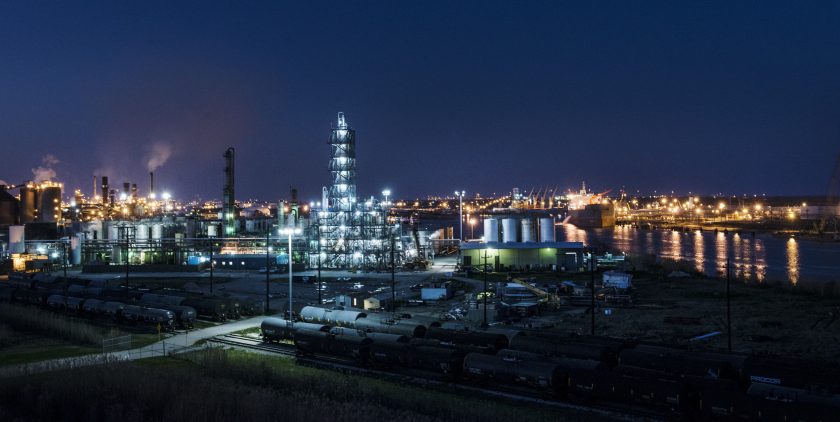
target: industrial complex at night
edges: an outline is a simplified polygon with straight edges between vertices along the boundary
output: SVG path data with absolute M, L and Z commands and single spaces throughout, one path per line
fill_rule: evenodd
M 840 7 L 833 3 L 629 2 L 301 2 L 2 2 L 0 9 L 0 140 L 4 159 L 0 169 L 0 421 L 562 421 L 713 421 L 830 422 L 840 415 L 840 153 L 838 146 Z

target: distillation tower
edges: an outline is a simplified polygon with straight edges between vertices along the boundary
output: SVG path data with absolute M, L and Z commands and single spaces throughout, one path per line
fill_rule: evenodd
M 329 142 L 331 153 L 329 164 L 331 186 L 323 188 L 322 199 L 316 206 L 312 215 L 314 223 L 310 225 L 310 267 L 336 268 L 383 269 L 391 265 L 392 250 L 395 265 L 399 265 L 403 259 L 403 247 L 398 223 L 390 222 L 388 216 L 388 203 L 372 198 L 358 200 L 356 188 L 356 131 L 348 126 L 344 113 L 339 112 L 335 126 L 331 131 Z

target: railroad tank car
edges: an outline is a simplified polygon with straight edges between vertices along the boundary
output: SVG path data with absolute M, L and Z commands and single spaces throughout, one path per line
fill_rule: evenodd
M 368 317 L 366 313 L 358 311 L 346 310 L 336 310 L 310 306 L 302 307 L 300 314 L 301 319 L 306 322 L 327 324 L 335 326 L 354 327 L 357 320 Z
M 680 377 L 658 371 L 639 368 L 616 367 L 609 374 L 608 381 L 610 385 L 606 395 L 601 398 L 617 402 L 645 404 L 660 407 L 665 407 L 675 410 L 681 409 L 683 405 L 680 401 L 686 398 L 686 381 Z
M 171 330 L 175 321 L 174 313 L 166 310 L 154 308 L 146 308 L 134 305 L 126 305 L 123 309 L 121 313 L 123 320 L 135 323 L 140 323 L 159 324 L 162 330 Z
M 74 313 L 81 311 L 84 299 L 70 296 L 58 295 L 49 295 L 46 301 L 47 306 L 53 309 Z
M 610 366 L 617 364 L 618 354 L 622 347 L 620 344 L 592 339 L 586 341 L 584 337 L 564 338 L 541 336 L 523 333 L 514 336 L 509 346 L 512 349 L 541 354 L 554 357 L 565 357 L 577 359 L 597 360 L 605 363 Z
M 671 374 L 717 378 L 738 379 L 738 371 L 728 362 L 709 355 L 703 356 L 693 354 L 684 350 L 659 346 L 637 345 L 639 346 L 621 351 L 618 362 L 619 366 L 628 366 L 648 369 Z
M 88 314 L 93 316 L 97 316 L 103 314 L 102 307 L 104 301 L 99 299 L 91 298 L 85 300 L 82 306 L 82 310 Z
M 325 354 L 344 357 L 351 358 L 359 362 L 366 362 L 369 357 L 371 339 L 357 335 L 336 335 L 329 332 L 315 331 L 303 329 L 294 331 L 294 339 L 295 345 L 299 352 L 303 354 Z
M 268 342 L 288 339 L 292 339 L 293 335 L 296 330 L 307 330 L 319 332 L 329 332 L 331 327 L 327 325 L 301 322 L 297 322 L 292 325 L 286 320 L 278 318 L 266 318 L 261 323 L 261 332 L 264 341 Z
M 743 376 L 747 382 L 756 383 L 762 383 L 794 388 L 840 390 L 840 371 L 837 367 L 801 359 L 796 359 L 767 356 L 750 356 L 744 360 Z
M 497 333 L 491 333 L 480 331 L 453 331 L 435 327 L 430 327 L 426 333 L 426 338 L 439 339 L 443 345 L 450 344 L 457 347 L 464 346 L 471 347 L 486 348 L 488 353 L 494 353 L 499 350 L 507 348 L 508 344 L 508 340 L 505 335 Z
M 100 306 L 100 313 L 105 316 L 113 319 L 118 320 L 121 316 L 122 310 L 126 305 L 121 302 L 111 301 L 104 301 Z
M 753 383 L 748 387 L 746 395 L 751 404 L 750 409 L 759 409 L 761 414 L 752 414 L 753 418 L 772 415 L 776 420 L 793 421 L 825 421 L 836 420 L 840 410 L 840 396 L 834 394 L 822 393 L 801 389 L 758 383 Z
M 173 312 L 175 316 L 175 321 L 180 327 L 187 328 L 193 328 L 197 317 L 197 311 L 193 308 L 188 306 L 172 305 L 159 305 L 159 308 Z
M 414 323 L 409 320 L 395 320 L 384 318 L 377 316 L 369 316 L 355 320 L 355 328 L 365 331 L 401 335 L 411 337 L 424 338 L 427 329 L 425 325 Z
M 217 321 L 224 321 L 227 317 L 227 305 L 225 302 L 215 298 L 205 297 L 186 297 L 179 305 L 193 307 L 197 311 L 197 316 Z
M 144 293 L 140 298 L 141 303 L 145 303 L 159 305 L 180 305 L 185 301 L 185 297 L 181 296 L 177 296 L 155 293 Z
M 24 304 L 40 306 L 44 306 L 47 298 L 51 293 L 46 291 L 27 289 L 29 288 L 17 288 L 13 294 L 13 301 Z
M 372 340 L 370 347 L 370 361 L 376 364 L 387 366 L 409 366 L 409 358 L 411 350 L 411 345 L 408 337 L 401 335 L 381 333 L 364 333 L 366 337 Z
M 449 347 L 445 347 L 411 344 L 410 353 L 408 357 L 409 366 L 414 368 L 426 370 L 451 376 L 456 376 L 460 374 L 463 368 L 463 360 L 466 353 L 461 350 Z
M 467 377 L 501 384 L 520 385 L 541 389 L 554 389 L 562 386 L 564 380 L 558 364 L 549 360 L 531 360 L 515 359 L 477 353 L 468 353 L 464 359 L 463 372 Z

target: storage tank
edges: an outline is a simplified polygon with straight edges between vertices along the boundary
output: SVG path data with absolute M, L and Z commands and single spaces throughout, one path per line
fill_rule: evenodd
M 498 220 L 494 218 L 488 218 L 484 220 L 484 238 L 485 242 L 499 242 L 498 233 L 499 233 Z
M 539 222 L 540 228 L 540 242 L 555 242 L 555 231 L 554 222 L 553 218 L 540 218 Z
M 533 231 L 533 220 L 526 218 L 521 220 L 521 233 L 522 242 L 534 242 Z
M 29 186 L 20 187 L 19 219 L 20 224 L 30 223 L 35 221 L 36 199 L 36 188 Z
M 108 227 L 107 231 L 108 235 L 108 240 L 119 240 L 119 229 L 117 226 L 113 224 L 109 224 Z
M 144 224 L 138 224 L 135 228 L 135 239 L 139 241 L 143 240 L 147 240 L 149 236 L 149 229 L 148 225 Z
M 9 253 L 25 253 L 25 233 L 23 224 L 16 226 L 9 226 Z
M 158 240 L 162 239 L 163 235 L 163 224 L 159 223 L 156 223 L 152 225 L 151 238 L 154 240 Z
M 0 187 L 0 225 L 12 225 L 16 223 L 18 216 L 18 200 L 13 196 L 7 192 L 4 188 Z
M 208 224 L 207 227 L 207 233 L 208 237 L 217 237 L 218 235 L 218 226 L 215 224 Z
M 518 220 L 513 218 L 506 218 L 502 220 L 502 229 L 503 243 L 513 243 L 517 242 L 517 234 Z
M 52 223 L 58 222 L 61 218 L 61 196 L 62 192 L 61 185 L 47 182 L 39 191 L 38 212 L 37 222 Z

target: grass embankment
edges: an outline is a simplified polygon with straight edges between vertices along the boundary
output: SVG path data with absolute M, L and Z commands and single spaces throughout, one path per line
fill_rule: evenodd
M 218 349 L 209 349 L 184 356 L 186 360 L 166 358 L 65 371 L 10 380 L 0 386 L 0 419 L 9 421 L 22 420 L 175 420 L 180 421 L 205 420 L 378 421 L 446 421 L 481 422 L 498 420 L 549 421 L 598 419 L 587 413 L 519 405 L 504 400 L 479 398 L 463 392 L 449 392 L 403 385 L 396 383 L 296 365 L 292 360 Z
M 19 364 L 51 359 L 76 356 L 100 352 L 103 339 L 129 334 L 121 330 L 97 324 L 93 321 L 82 320 L 65 315 L 36 308 L 6 304 L 0 306 L 0 366 Z M 159 337 L 155 334 L 132 334 L 132 347 L 140 347 L 155 342 Z
M 669 261 L 653 263 L 640 259 L 633 259 L 633 302 L 630 306 L 606 305 L 600 304 L 595 318 L 597 334 L 684 345 L 700 349 L 727 350 L 726 280 L 717 278 L 707 278 L 693 270 L 690 264 Z M 749 283 L 732 279 L 730 290 L 733 351 L 745 353 L 770 353 L 834 361 L 840 353 L 840 297 L 833 293 L 835 286 L 829 283 L 819 289 L 814 286 L 794 286 L 779 282 Z M 557 311 L 545 311 L 542 316 L 555 322 L 557 333 L 575 332 L 588 335 L 591 328 L 591 316 L 586 307 L 561 306 Z M 590 273 L 534 274 L 538 284 L 569 280 L 582 284 L 592 278 Z M 720 335 L 701 341 L 688 341 L 694 336 L 719 331 Z M 673 270 L 681 270 L 691 276 L 684 278 L 667 278 Z M 491 274 L 496 281 L 504 280 L 507 274 Z M 602 279 L 602 274 L 597 273 L 595 279 L 599 284 Z M 612 315 L 605 315 L 603 309 L 611 308 Z

